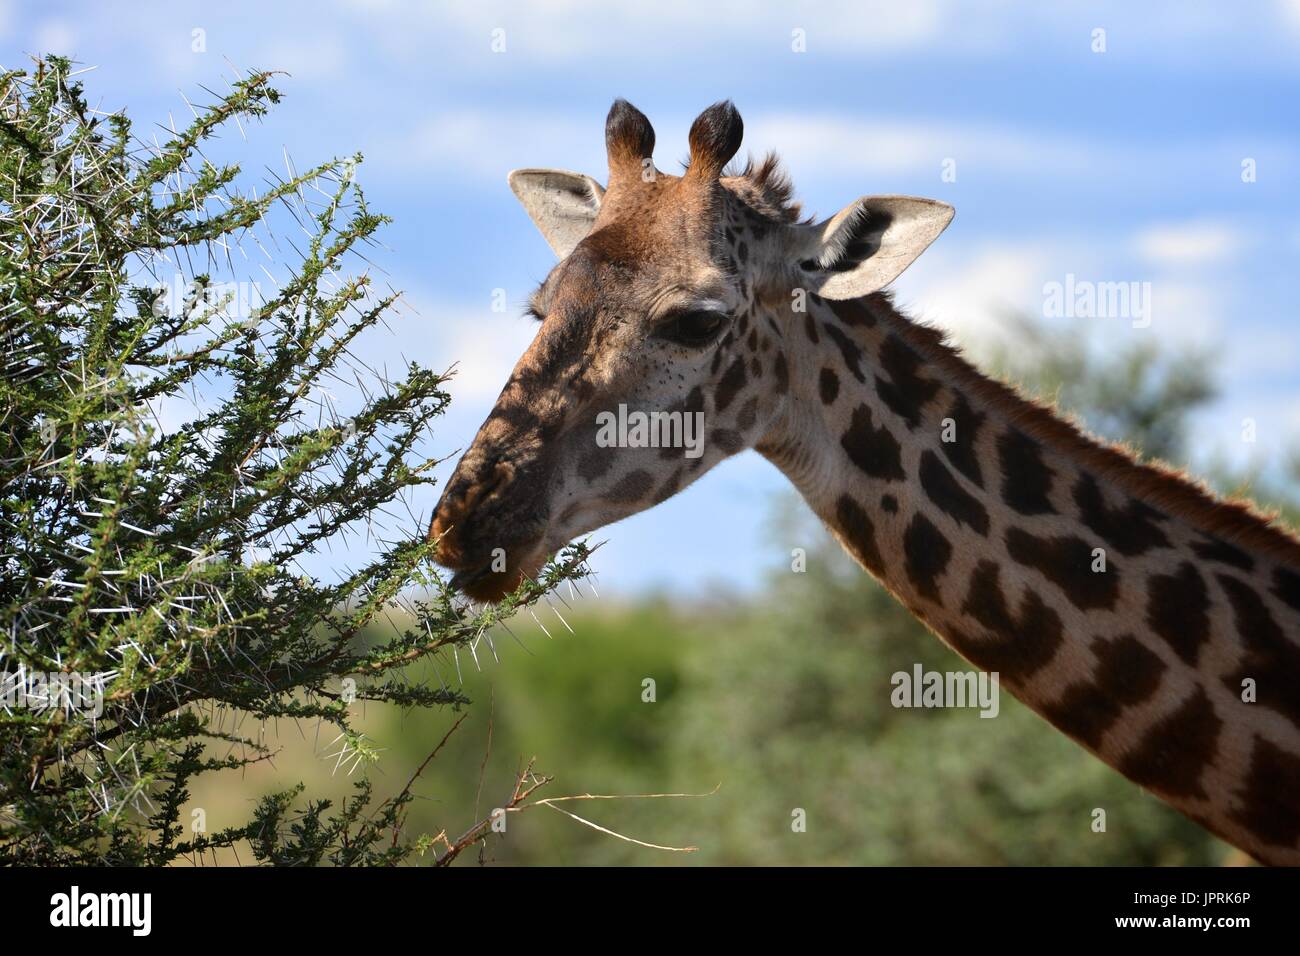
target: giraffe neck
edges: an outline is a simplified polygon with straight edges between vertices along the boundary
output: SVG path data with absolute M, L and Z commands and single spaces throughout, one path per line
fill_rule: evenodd
M 956 651 L 980 668 L 996 671 L 1007 690 L 1103 760 L 1223 838 L 1266 862 L 1300 864 L 1300 544 L 1241 506 L 1215 501 L 1189 482 L 1093 442 L 1047 411 L 980 375 L 928 329 L 910 322 L 878 294 L 850 303 L 811 299 L 804 314 L 780 308 L 792 375 L 789 402 L 757 449 L 782 469 L 851 555 Z

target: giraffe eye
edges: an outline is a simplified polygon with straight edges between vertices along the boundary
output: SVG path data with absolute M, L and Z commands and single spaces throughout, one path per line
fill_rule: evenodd
M 711 343 L 728 320 L 728 316 L 724 313 L 713 310 L 693 310 L 679 313 L 660 325 L 655 334 L 658 338 L 688 347 L 702 347 Z

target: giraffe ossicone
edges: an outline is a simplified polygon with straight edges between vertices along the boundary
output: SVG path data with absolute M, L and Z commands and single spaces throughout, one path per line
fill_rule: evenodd
M 1300 542 L 1244 504 L 1218 500 L 1179 474 L 1134 460 L 972 368 L 934 330 L 905 318 L 882 290 L 938 237 L 954 214 L 944 202 L 902 196 L 862 197 L 822 223 L 803 220 L 775 157 L 727 172 L 742 140 L 742 119 L 730 103 L 714 104 L 690 128 L 690 163 L 680 177 L 653 169 L 654 131 L 644 114 L 618 100 L 607 118 L 608 187 L 585 174 L 535 168 L 512 172 L 509 184 L 560 260 L 530 300 L 539 330 L 444 490 L 429 531 L 458 588 L 480 600 L 503 597 L 569 540 L 666 500 L 725 458 L 752 447 L 782 470 L 850 554 L 949 645 L 1090 751 L 1225 839 L 1266 862 L 1300 864 Z M 602 421 L 631 411 L 657 422 L 702 421 L 704 442 L 694 458 L 661 441 L 601 441 Z

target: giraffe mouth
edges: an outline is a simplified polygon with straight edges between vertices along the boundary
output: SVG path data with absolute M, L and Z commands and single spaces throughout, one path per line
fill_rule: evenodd
M 534 519 L 513 524 L 511 531 L 497 537 L 498 544 L 491 546 L 484 543 L 492 538 L 473 535 L 466 549 L 459 528 L 449 527 L 435 561 L 452 572 L 448 586 L 475 601 L 494 602 L 514 591 L 525 579 L 536 574 L 546 562 L 545 528 L 538 529 Z
M 473 569 L 462 569 L 454 572 L 449 582 L 450 587 L 459 591 L 464 591 L 468 588 L 475 586 L 484 579 L 487 574 L 491 573 L 491 564 L 485 564 Z
M 435 561 L 453 573 L 448 585 L 475 601 L 496 602 L 511 592 L 545 563 L 544 544 L 549 525 L 549 512 L 542 495 L 546 482 L 534 472 L 523 472 L 529 479 L 522 481 L 515 464 L 498 462 L 487 481 L 474 484 L 463 490 L 450 486 L 437 507 L 428 537 L 440 539 Z
M 526 578 L 531 578 L 545 563 L 545 556 L 537 546 L 532 546 L 521 560 L 508 559 L 504 567 L 499 567 L 499 559 L 492 559 L 456 569 L 449 582 L 450 587 L 476 601 L 491 603 L 498 601 L 515 590 Z

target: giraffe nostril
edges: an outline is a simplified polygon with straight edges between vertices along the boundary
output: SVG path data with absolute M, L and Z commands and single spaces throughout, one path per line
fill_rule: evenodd
M 513 471 L 510 465 L 505 462 L 498 462 L 489 478 L 476 489 L 475 499 L 479 502 L 485 502 L 494 497 L 501 489 Z
M 494 499 L 499 499 L 503 489 L 508 487 L 515 469 L 512 464 L 498 459 L 487 463 L 477 470 L 483 477 L 479 480 L 456 478 L 447 488 L 436 509 L 428 531 L 428 539 L 442 538 L 438 556 L 442 563 L 453 565 L 459 561 L 467 545 L 474 536 L 466 530 L 472 528 L 477 513 Z
M 507 476 L 509 469 L 500 459 L 490 459 L 471 471 L 462 464 L 446 488 L 437 508 L 437 512 L 442 515 L 461 515 L 471 512 L 481 503 L 497 492 Z

